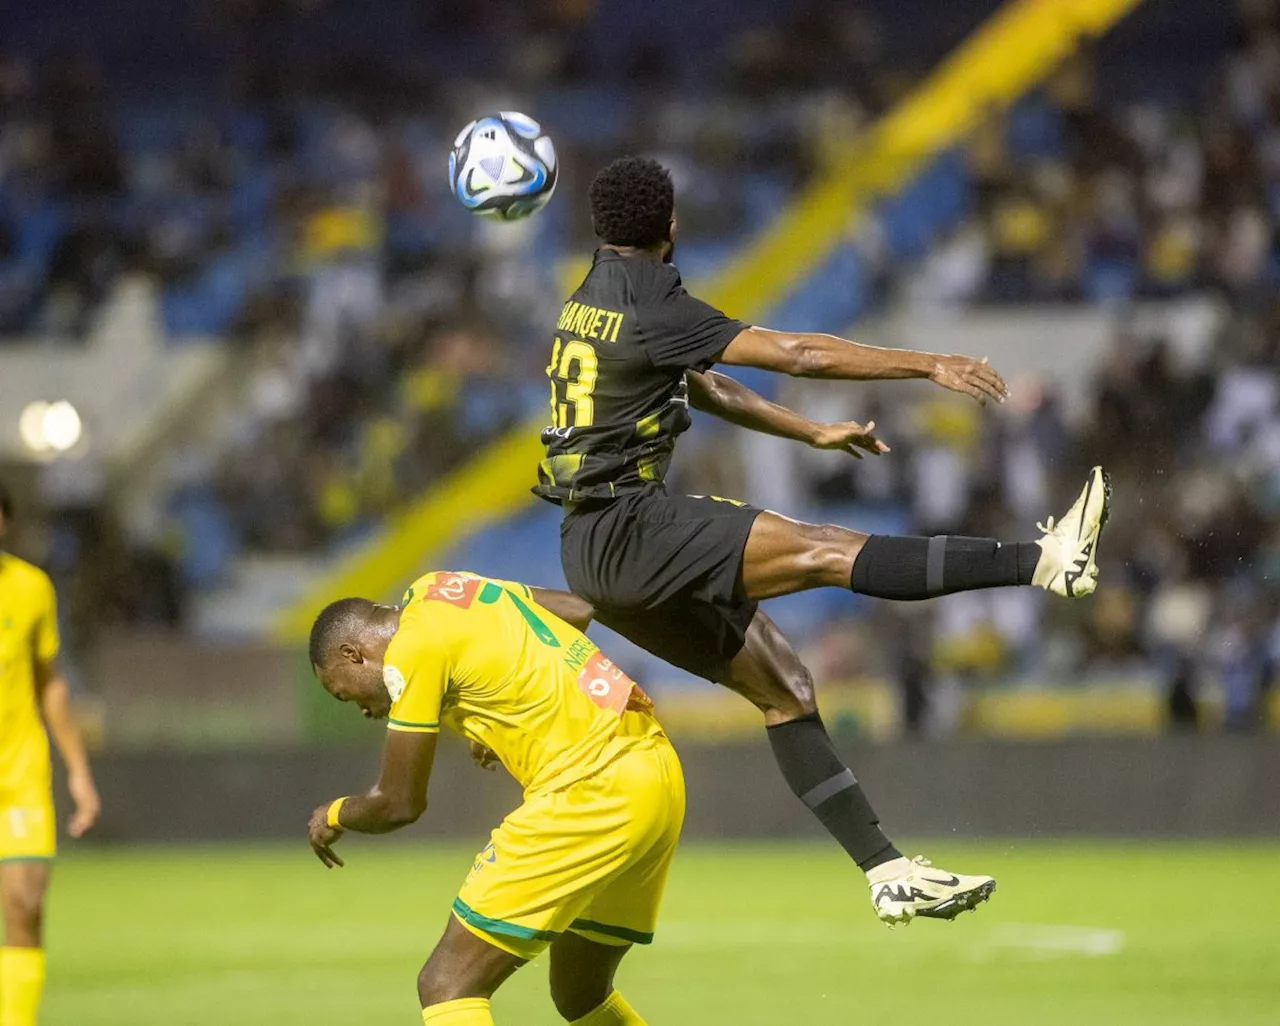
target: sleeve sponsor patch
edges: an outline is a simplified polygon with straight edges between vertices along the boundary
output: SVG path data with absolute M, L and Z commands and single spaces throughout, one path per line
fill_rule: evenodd
M 483 583 L 482 579 L 455 574 L 441 574 L 429 584 L 423 597 L 427 601 L 440 601 L 464 609 L 470 608 Z
M 627 706 L 635 685 L 629 677 L 600 651 L 596 651 L 586 663 L 577 679 L 578 687 L 599 707 L 620 715 Z

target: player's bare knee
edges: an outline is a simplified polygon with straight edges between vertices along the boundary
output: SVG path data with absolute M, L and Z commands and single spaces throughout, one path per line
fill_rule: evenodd
M 33 887 L 15 887 L 7 890 L 4 896 L 4 919 L 8 943 L 20 945 L 38 943 L 42 928 L 44 897 L 42 888 Z
M 447 933 L 418 973 L 418 993 L 423 1007 L 471 997 L 487 996 L 492 991 L 486 984 L 484 967 L 479 960 L 468 957 L 466 952 L 450 943 L 450 938 Z
M 766 711 L 766 719 L 771 724 L 789 721 L 817 712 L 817 704 L 812 674 L 802 665 L 798 664 L 779 673 L 778 678 L 782 686 L 781 695 L 772 704 L 772 708 Z
M 434 953 L 423 966 L 418 975 L 418 994 L 423 1008 L 471 995 L 460 992 L 466 988 L 464 981 L 459 980 L 457 974 L 448 971 Z
M 612 988 L 611 984 L 605 987 L 579 986 L 564 988 L 552 987 L 551 996 L 558 1013 L 566 1022 L 573 1022 L 584 1017 L 602 1004 L 608 998 Z
M 847 584 L 851 576 L 853 559 L 857 548 L 856 543 L 862 536 L 836 525 L 827 524 L 823 525 L 806 525 L 806 548 L 798 557 L 798 569 L 807 584 L 815 587 Z
M 452 918 L 442 938 L 418 974 L 418 994 L 423 1007 L 468 998 L 489 998 L 525 961 L 474 936 Z
M 802 664 L 788 671 L 785 677 L 788 691 L 800 715 L 807 715 L 817 711 L 817 704 L 813 678 L 809 670 Z
M 612 991 L 616 969 L 628 948 L 601 945 L 568 931 L 556 941 L 551 950 L 549 981 L 552 1000 L 559 1014 L 567 1021 L 572 1022 L 585 1016 L 604 1002 Z
M 553 963 L 550 979 L 551 996 L 558 1013 L 567 1021 L 572 1022 L 585 1016 L 605 1001 L 613 988 L 613 967 L 577 964 L 572 971 L 566 971 L 566 965 Z

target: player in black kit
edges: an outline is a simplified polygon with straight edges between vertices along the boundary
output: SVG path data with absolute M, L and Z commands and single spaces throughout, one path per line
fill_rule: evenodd
M 760 600 L 829 585 L 888 599 L 922 599 L 975 588 L 1033 584 L 1063 596 L 1082 597 L 1096 588 L 1096 544 L 1107 514 L 1108 486 L 1100 468 L 1094 468 L 1075 506 L 1035 542 L 1003 545 L 992 538 L 870 536 L 832 525 L 807 525 L 745 504 L 708 497 L 668 495 L 663 484 L 678 436 L 691 425 L 689 406 L 751 429 L 857 455 L 887 452 L 867 424 L 821 425 L 768 401 L 711 367 L 717 363 L 755 367 L 801 377 L 853 380 L 924 378 L 983 402 L 1006 398 L 1005 382 L 984 360 L 868 347 L 831 336 L 770 331 L 736 321 L 688 294 L 671 262 L 676 224 L 669 172 L 651 160 L 625 157 L 598 173 L 589 189 L 594 227 L 601 244 L 586 278 L 561 311 L 547 372 L 552 384 L 552 424 L 542 433 L 546 451 L 535 492 L 565 509 L 561 530 L 563 568 L 572 591 L 595 605 L 597 618 L 653 654 L 738 692 L 762 710 L 774 755 L 788 784 L 868 876 L 873 904 L 881 919 L 895 924 L 919 916 L 949 919 L 987 899 L 996 884 L 989 876 L 960 876 L 902 856 L 883 832 L 856 779 L 835 751 L 819 716 L 811 677 L 788 642 L 757 605 Z

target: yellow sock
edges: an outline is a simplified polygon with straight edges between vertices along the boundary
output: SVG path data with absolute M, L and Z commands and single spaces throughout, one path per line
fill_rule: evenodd
M 432 1026 L 494 1026 L 489 1000 L 482 998 L 466 998 L 429 1006 L 422 1010 L 423 1023 Z
M 570 1026 L 646 1026 L 645 1020 L 632 1008 L 619 992 L 615 989 L 603 1003 L 586 1015 L 575 1021 Z
M 44 949 L 5 947 L 0 949 L 0 1026 L 36 1026 L 38 1010 L 46 974 L 46 958 Z

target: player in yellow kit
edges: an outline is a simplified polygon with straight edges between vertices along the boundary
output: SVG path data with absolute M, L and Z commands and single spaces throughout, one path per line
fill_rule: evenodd
M 550 946 L 550 993 L 562 1017 L 581 1026 L 644 1026 L 641 1018 L 612 986 L 617 965 L 632 943 L 649 944 L 685 812 L 681 767 L 643 692 L 582 633 L 594 610 L 577 597 L 463 573 L 439 572 L 418 579 L 397 608 L 349 598 L 332 604 L 319 615 L 311 633 L 310 660 L 324 688 L 341 701 L 356 702 L 368 718 L 389 718 L 379 782 L 364 795 L 340 798 L 315 810 L 310 821 L 310 844 L 327 867 L 343 865 L 331 847 L 346 829 L 379 834 L 415 821 L 426 808 L 428 780 L 442 723 L 495 755 L 524 788 L 524 801 L 492 834 L 456 899 L 446 931 L 418 977 L 424 1024 L 431 1026 L 492 1026 L 489 997 L 515 970 Z
M 46 574 L 3 550 L 4 533 L 12 517 L 12 504 L 0 485 L 0 885 L 5 925 L 4 946 L 0 951 L 0 1026 L 35 1026 L 45 974 L 42 928 L 43 903 L 57 844 L 46 724 L 65 762 L 75 808 L 67 829 L 77 838 L 94 824 L 100 805 L 80 734 L 70 714 L 66 684 L 55 667 L 59 646 L 54 590 Z

